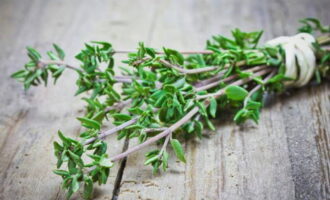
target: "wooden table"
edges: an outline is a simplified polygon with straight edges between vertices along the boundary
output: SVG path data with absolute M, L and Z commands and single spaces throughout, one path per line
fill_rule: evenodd
M 67 62 L 77 64 L 73 58 L 85 42 L 93 40 L 104 40 L 112 42 L 114 46 L 123 49 L 136 49 L 138 41 L 145 41 L 147 45 L 160 48 L 164 46 L 181 50 L 202 50 L 205 46 L 205 40 L 216 34 L 229 35 L 231 29 L 238 27 L 248 31 L 265 29 L 263 41 L 277 36 L 295 34 L 298 26 L 298 19 L 311 16 L 319 18 L 325 23 L 330 23 L 330 0 L 278 0 L 274 1 L 252 0 L 159 1 L 147 0 L 96 1 L 80 0 L 71 1 L 61 0 L 53 1 L 33 0 L 29 1 L 9 0 L 0 0 L 0 7 L 0 141 L 0 199 L 8 200 L 19 199 L 63 199 L 65 194 L 60 188 L 61 178 L 51 173 L 55 166 L 52 142 L 58 140 L 56 132 L 59 129 L 75 138 L 81 130 L 79 124 L 75 117 L 83 115 L 83 103 L 79 97 L 74 97 L 76 75 L 69 72 L 62 76 L 56 86 L 50 84 L 47 88 L 40 86 L 24 92 L 21 85 L 9 77 L 11 73 L 21 68 L 27 60 L 25 46 L 32 46 L 43 52 L 49 50 L 53 42 L 57 43 L 67 51 Z M 321 85 L 310 86 L 279 96 L 273 96 L 263 111 L 259 126 L 249 122 L 241 126 L 234 125 L 230 119 L 218 124 L 216 133 L 207 131 L 208 137 L 202 140 L 186 141 L 185 146 L 187 164 L 178 163 L 172 156 L 168 172 L 153 176 L 150 167 L 143 165 L 144 151 L 130 156 L 123 171 L 122 182 L 115 187 L 120 199 L 288 199 L 330 199 L 330 93 L 329 82 L 325 82 Z M 120 164 L 112 170 L 107 186 L 97 187 L 95 194 L 96 199 L 111 199 Z M 111 141 L 109 154 L 113 155 L 121 151 L 123 142 L 116 142 L 114 137 L 106 140 Z M 224 112 L 222 119 L 228 118 Z

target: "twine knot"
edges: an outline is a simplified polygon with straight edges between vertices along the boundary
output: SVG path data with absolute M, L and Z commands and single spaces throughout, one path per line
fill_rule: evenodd
M 285 65 L 286 69 L 285 72 L 285 76 L 294 80 L 290 81 L 285 81 L 284 84 L 289 87 L 301 87 L 307 84 L 312 78 L 315 71 L 316 65 L 316 60 L 315 51 L 312 45 L 315 41 L 315 38 L 311 35 L 307 33 L 300 33 L 293 36 L 282 36 L 271 40 L 266 43 L 266 45 L 274 46 L 281 45 L 285 52 Z

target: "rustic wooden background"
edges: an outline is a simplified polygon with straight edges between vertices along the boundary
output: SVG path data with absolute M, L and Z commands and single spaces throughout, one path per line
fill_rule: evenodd
M 78 97 L 74 97 L 76 75 L 70 72 L 61 77 L 56 87 L 51 84 L 46 88 L 42 86 L 24 92 L 20 84 L 9 78 L 10 74 L 21 68 L 26 61 L 25 46 L 30 45 L 45 53 L 55 41 L 67 51 L 68 62 L 75 63 L 73 57 L 87 40 L 104 40 L 112 42 L 114 46 L 123 49 L 134 49 L 138 41 L 144 41 L 155 48 L 165 46 L 182 50 L 199 50 L 204 48 L 205 40 L 216 34 L 229 34 L 231 29 L 238 27 L 248 31 L 265 29 L 263 41 L 277 36 L 295 34 L 298 19 L 306 17 L 318 17 L 325 23 L 330 23 L 330 0 L 220 0 L 188 0 L 180 1 L 168 0 L 164 1 L 144 0 L 99 1 L 35 0 L 26 1 L 12 0 L 0 0 L 0 174 L 0 199 L 8 200 L 19 199 L 63 199 L 65 195 L 60 188 L 60 178 L 51 172 L 55 165 L 52 142 L 57 139 L 56 133 L 58 129 L 75 137 L 81 129 L 75 117 L 82 115 L 83 104 Z M 259 125 L 248 123 L 240 127 L 235 125 L 229 120 L 218 124 L 218 131 L 206 133 L 209 137 L 200 141 L 186 141 L 187 165 L 181 164 L 171 159 L 169 171 L 153 177 L 149 167 L 143 165 L 143 152 L 131 156 L 121 170 L 122 182 L 114 187 L 119 165 L 113 169 L 107 185 L 96 188 L 96 199 L 112 199 L 114 189 L 120 199 L 266 199 L 330 199 L 330 94 L 329 81 L 317 86 L 310 86 L 279 96 L 274 96 L 263 111 Z M 111 155 L 121 151 L 123 143 L 119 143 L 109 138 Z M 227 119 L 224 112 L 222 119 Z

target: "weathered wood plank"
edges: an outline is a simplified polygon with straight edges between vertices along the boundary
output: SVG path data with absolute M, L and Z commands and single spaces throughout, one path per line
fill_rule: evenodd
M 230 29 L 237 27 L 247 30 L 265 29 L 265 38 L 269 39 L 276 36 L 296 33 L 297 19 L 309 16 L 319 17 L 325 22 L 330 21 L 329 4 L 326 0 L 310 1 L 306 0 L 272 1 L 262 1 L 252 0 L 244 1 L 234 0 L 218 1 L 214 0 L 196 1 L 98 1 L 91 4 L 87 1 L 45 1 L 37 0 L 24 2 L 8 0 L 2 0 L 0 4 L 0 45 L 0 60 L 2 73 L 0 75 L 0 114 L 0 199 L 64 199 L 64 193 L 60 189 L 60 178 L 52 174 L 55 163 L 51 144 L 57 137 L 55 133 L 59 128 L 74 137 L 80 132 L 79 124 L 74 118 L 80 115 L 83 104 L 78 97 L 73 97 L 75 75 L 68 73 L 63 76 L 56 86 L 34 88 L 25 94 L 22 90 L 21 85 L 9 78 L 10 74 L 21 67 L 26 62 L 24 47 L 30 45 L 38 48 L 43 52 L 49 49 L 52 42 L 58 42 L 67 52 L 68 58 L 72 58 L 84 42 L 92 40 L 106 40 L 123 49 L 134 49 L 138 41 L 146 41 L 149 46 L 160 47 L 165 46 L 184 50 L 191 49 L 203 49 L 204 41 L 214 34 L 229 34 Z M 217 133 L 206 132 L 207 139 L 186 141 L 187 165 L 177 162 L 172 155 L 168 172 L 153 176 L 149 167 L 143 166 L 143 152 L 156 147 L 152 146 L 129 157 L 120 190 L 119 199 L 320 199 L 328 199 L 330 194 L 330 152 L 329 148 L 330 112 L 330 99 L 328 82 L 320 86 L 309 87 L 290 92 L 291 94 L 272 98 L 262 113 L 263 117 L 259 125 L 248 123 L 242 126 L 235 126 L 225 113 L 219 120 Z M 96 199 L 111 199 L 114 180 L 119 164 L 112 171 L 108 184 L 97 189 Z M 115 138 L 110 138 L 110 155 L 121 151 L 122 143 L 115 142 Z M 67 61 L 74 62 L 73 58 Z

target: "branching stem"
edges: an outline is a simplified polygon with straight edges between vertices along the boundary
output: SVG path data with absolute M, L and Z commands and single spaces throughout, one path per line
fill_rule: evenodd
M 244 101 L 244 106 L 246 106 L 248 101 L 254 93 L 260 89 L 263 85 L 259 84 L 257 86 L 252 89 L 246 97 Z M 275 70 L 271 72 L 263 81 L 265 83 L 270 79 L 276 74 L 277 70 Z
M 100 133 L 97 137 L 91 138 L 85 141 L 84 145 L 87 145 L 91 143 L 97 139 L 101 139 L 105 138 L 105 137 L 115 133 L 135 123 L 136 123 L 139 118 L 140 117 L 136 117 L 124 123 L 109 130 L 105 132 Z
M 175 64 L 173 64 L 165 60 L 159 60 L 160 63 L 167 67 L 172 68 L 184 74 L 195 74 L 211 71 L 215 71 L 213 70 L 219 69 L 219 67 L 213 66 L 200 68 L 194 69 L 186 69 L 179 66 Z
M 108 107 L 103 111 L 106 113 L 107 113 L 112 110 L 121 110 L 126 106 L 132 102 L 132 100 L 130 99 L 123 101 L 117 103 L 112 106 Z
M 323 35 L 319 37 L 316 39 L 317 41 L 320 45 L 324 45 L 330 43 L 330 34 L 326 35 Z
M 145 127 L 144 132 L 148 133 L 149 132 L 160 132 L 165 130 L 169 128 L 167 127 L 162 127 L 158 128 L 146 128 Z
M 190 120 L 190 118 L 196 114 L 199 110 L 199 107 L 196 106 L 188 112 L 185 116 L 168 128 L 162 132 L 157 135 L 150 138 L 144 142 L 138 145 L 131 148 L 126 151 L 115 156 L 111 158 L 112 161 L 116 161 L 121 159 L 136 151 L 137 151 L 155 142 L 171 133 L 180 127 L 185 123 Z
M 214 52 L 209 50 L 206 50 L 202 51 L 181 51 L 178 53 L 183 54 L 187 54 L 185 55 L 190 54 L 213 54 Z M 117 54 L 123 54 L 136 53 L 136 51 L 128 50 L 115 50 L 114 53 Z M 164 52 L 157 51 L 154 53 L 159 54 L 164 54 Z
M 81 73 L 84 72 L 80 69 L 74 66 L 69 64 L 62 61 L 52 60 L 39 60 L 39 67 L 44 67 L 48 65 L 54 65 L 65 66 L 65 67 L 76 71 Z M 133 78 L 129 76 L 116 76 L 112 77 L 118 82 L 125 83 L 131 83 Z
M 182 68 L 182 67 L 175 64 L 173 64 L 165 60 L 159 60 L 160 63 L 167 67 L 172 68 L 184 74 L 195 74 L 207 72 L 212 71 L 214 71 L 220 68 L 220 66 L 212 66 L 199 68 L 193 69 L 188 69 Z M 242 66 L 246 64 L 246 62 L 244 61 L 238 61 L 235 66 Z M 228 68 L 231 64 L 230 65 L 229 63 L 225 65 L 224 68 Z
M 161 149 L 158 155 L 158 158 L 162 158 L 161 157 L 164 151 L 166 151 L 166 147 L 167 147 L 169 141 L 170 141 L 172 134 L 172 132 L 166 136 L 165 140 Z
M 199 87 L 197 87 L 195 91 L 197 92 L 209 89 L 217 86 L 222 82 L 228 82 L 233 80 L 240 76 L 236 74 L 234 75 L 232 75 L 226 78 L 221 80 L 221 77 L 215 76 L 216 78 L 214 82 L 210 82 L 209 84 L 205 85 L 202 84 L 208 83 L 209 81 L 202 83 L 201 83 Z M 242 71 L 245 72 L 256 72 L 270 67 L 268 66 L 258 66 Z M 214 78 L 211 79 L 214 80 Z M 207 80 L 212 80 L 210 79 L 209 79 Z
M 239 86 L 237 85 L 242 85 L 250 81 L 255 77 L 264 75 L 270 72 L 275 69 L 270 68 L 266 68 L 266 69 L 260 71 L 256 73 L 251 77 L 250 77 L 243 79 L 238 80 L 230 84 L 230 85 L 234 85 Z M 204 95 L 198 95 L 196 98 L 197 100 L 204 99 L 212 97 L 217 98 L 222 95 L 225 90 L 225 87 L 217 92 Z

